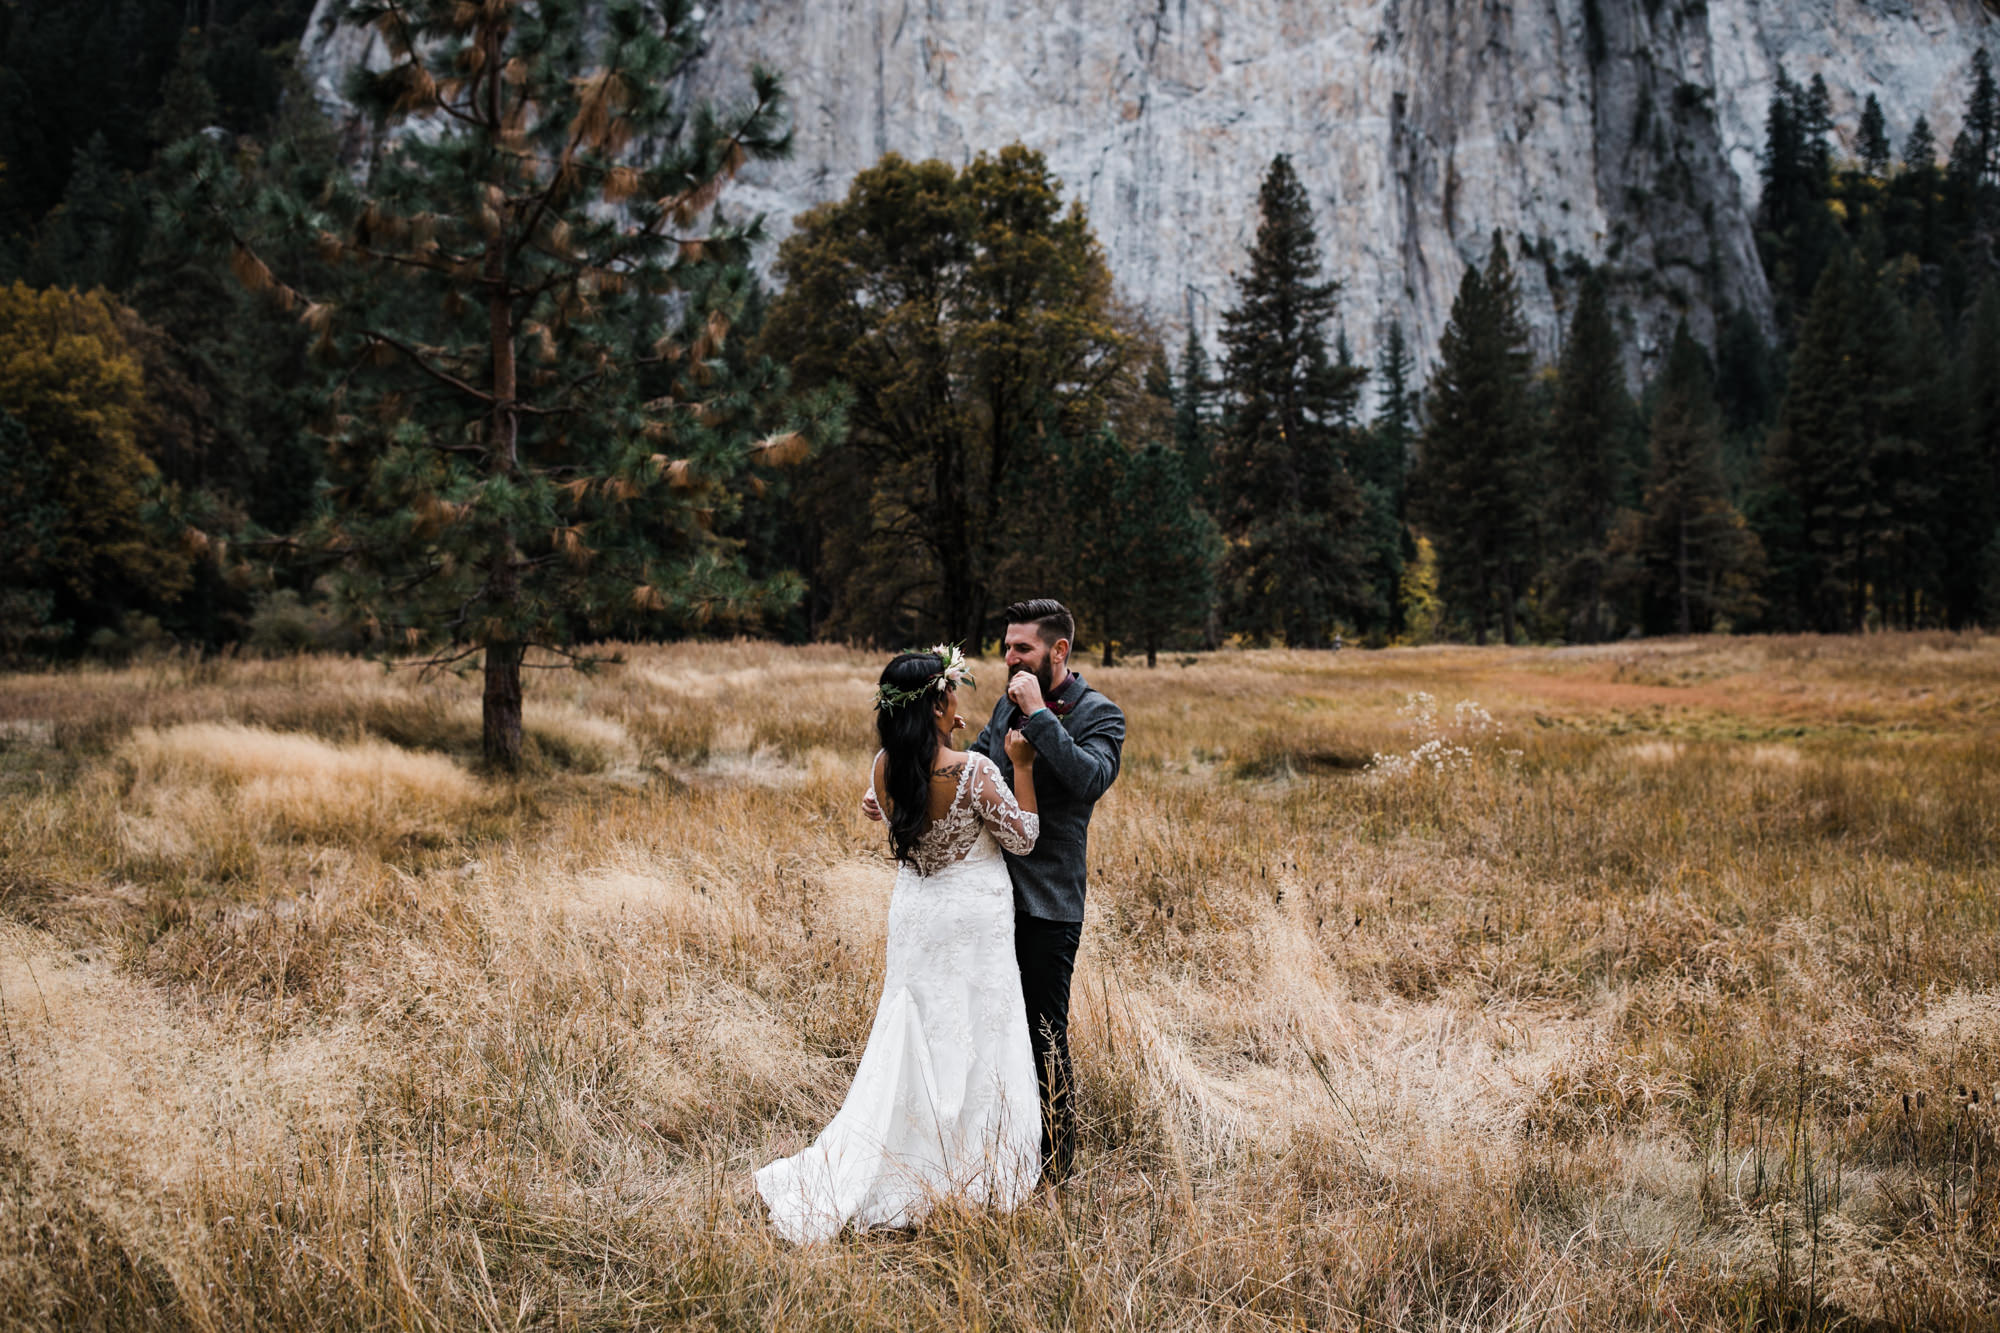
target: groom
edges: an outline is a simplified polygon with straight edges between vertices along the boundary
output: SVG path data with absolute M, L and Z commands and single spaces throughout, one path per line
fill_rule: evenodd
M 1027 856 L 1006 855 L 1015 898 L 1016 949 L 1042 1100 L 1043 1120 L 1042 1153 L 1045 1178 L 1060 1180 L 1070 1175 L 1075 1154 L 1076 1120 L 1072 1099 L 1073 1077 L 1067 1030 L 1071 981 L 1084 917 L 1087 832 L 1094 805 L 1117 777 L 1126 725 L 1122 710 L 1066 668 L 1076 628 L 1069 610 L 1053 599 L 1036 599 L 1008 605 L 1003 647 L 1010 680 L 989 721 L 969 749 L 992 760 L 1011 783 L 1013 770 L 1003 751 L 1008 732 L 1019 729 L 1036 750 L 1035 781 L 1040 819 L 1040 838 Z
M 1087 831 L 1094 805 L 1117 777 L 1125 731 L 1123 711 L 1066 668 L 1075 632 L 1072 614 L 1055 599 L 1036 599 L 1008 605 L 1003 647 L 1010 680 L 990 719 L 968 749 L 993 761 L 1011 785 L 1013 770 L 1003 751 L 1008 732 L 1019 729 L 1036 749 L 1035 780 L 1041 830 L 1033 850 L 1024 856 L 1005 853 L 1015 900 L 1016 950 L 1042 1102 L 1044 1178 L 1059 1180 L 1069 1176 L 1075 1155 L 1076 1121 L 1072 1098 L 1073 1078 L 1067 1031 L 1070 987 L 1084 916 Z M 879 821 L 880 809 L 865 799 L 864 813 Z

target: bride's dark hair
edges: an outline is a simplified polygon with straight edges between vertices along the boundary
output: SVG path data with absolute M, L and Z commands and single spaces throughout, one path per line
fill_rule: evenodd
M 876 716 L 878 734 L 886 760 L 885 785 L 889 808 L 886 812 L 894 854 L 899 861 L 909 861 L 928 821 L 929 775 L 939 743 L 932 707 L 939 695 L 925 687 L 944 671 L 944 661 L 934 653 L 904 653 L 894 658 L 883 670 L 879 685 L 906 692 L 917 692 L 917 697 L 897 705 L 877 709 Z

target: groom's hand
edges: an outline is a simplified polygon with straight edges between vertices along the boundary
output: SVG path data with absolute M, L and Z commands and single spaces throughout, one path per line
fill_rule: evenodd
M 883 815 L 879 805 L 872 791 L 865 794 L 862 801 L 862 811 L 866 817 L 875 822 L 882 822 Z
M 1011 678 L 1007 687 L 1007 695 L 1024 716 L 1031 714 L 1036 710 L 1046 706 L 1038 679 L 1031 672 L 1019 671 Z

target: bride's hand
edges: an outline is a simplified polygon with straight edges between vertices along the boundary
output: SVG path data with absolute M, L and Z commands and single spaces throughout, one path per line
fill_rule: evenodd
M 1011 762 L 1016 766 L 1023 766 L 1032 764 L 1036 756 L 1035 748 L 1019 728 L 1008 730 L 1004 742 L 1004 750 Z

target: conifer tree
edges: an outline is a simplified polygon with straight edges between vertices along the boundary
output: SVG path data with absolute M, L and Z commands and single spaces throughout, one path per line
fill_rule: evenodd
M 1533 536 L 1528 334 L 1504 240 L 1496 230 L 1485 270 L 1468 265 L 1453 305 L 1430 386 L 1428 416 L 1412 481 L 1412 509 L 1420 528 L 1436 545 L 1441 596 L 1451 612 L 1471 622 L 1476 642 L 1484 644 L 1497 614 L 1506 643 L 1515 641 L 1516 602 L 1525 588 Z
M 1042 471 L 1053 480 L 1062 500 L 1061 526 L 1067 535 L 1063 597 L 1081 619 L 1080 635 L 1093 635 L 1103 666 L 1114 666 L 1117 641 L 1126 634 L 1133 603 L 1127 562 L 1131 555 L 1130 518 L 1122 509 L 1125 478 L 1130 462 L 1127 449 L 1110 429 L 1097 429 L 1072 440 L 1057 436 L 1049 440 Z M 1079 654 L 1089 646 L 1088 640 L 1072 646 Z
M 1366 478 L 1387 484 L 1393 481 L 1400 494 L 1414 450 L 1418 401 L 1413 382 L 1416 366 L 1399 320 L 1389 322 L 1375 374 L 1378 386 L 1377 410 L 1370 427 L 1379 446 L 1372 467 L 1363 471 Z
M 1379 387 L 1375 416 L 1357 441 L 1355 471 L 1370 512 L 1370 562 L 1381 603 L 1386 609 L 1384 627 L 1391 638 L 1404 632 L 1403 571 L 1417 551 L 1409 528 L 1409 476 L 1416 434 L 1417 395 L 1412 383 L 1416 367 L 1399 321 L 1390 321 L 1375 371 Z
M 267 190 L 252 214 L 228 210 L 229 171 L 218 159 L 186 164 L 194 183 L 186 206 L 211 209 L 230 226 L 237 276 L 278 305 L 295 309 L 331 367 L 320 418 L 331 471 L 316 515 L 278 549 L 330 569 L 342 605 L 392 651 L 428 650 L 430 666 L 484 654 L 483 749 L 490 763 L 509 770 L 521 760 L 521 672 L 532 650 L 559 664 L 599 661 L 574 646 L 591 637 L 702 623 L 720 611 L 793 591 L 750 581 L 716 528 L 746 462 L 795 459 L 807 445 L 796 431 L 756 439 L 757 409 L 777 386 L 723 380 L 718 356 L 741 299 L 738 273 L 756 232 L 710 216 L 720 192 L 744 162 L 785 150 L 782 91 L 774 73 L 752 71 L 750 100 L 727 112 L 683 105 L 676 77 L 699 44 L 695 7 L 684 2 L 356 0 L 337 16 L 381 41 L 385 64 L 356 70 L 349 93 L 391 132 L 365 181 L 336 174 L 317 195 Z M 336 275 L 323 290 L 302 289 L 264 257 L 273 236 L 311 234 Z
M 1955 377 L 1958 387 L 1959 430 L 1949 435 L 1938 478 L 1942 505 L 1933 520 L 1940 530 L 1941 561 L 1940 594 L 1946 623 L 1960 629 L 1983 616 L 1990 622 L 2000 618 L 2000 605 L 1986 605 L 1986 551 L 2000 536 L 2000 281 L 1990 278 L 1982 284 L 1970 312 Z
M 1642 513 L 1626 515 L 1612 549 L 1618 566 L 1611 583 L 1637 594 L 1640 621 L 1649 631 L 1685 634 L 1714 630 L 1724 623 L 1738 624 L 1756 608 L 1755 585 L 1763 570 L 1758 540 L 1727 498 L 1722 469 L 1720 425 L 1707 358 L 1682 319 L 1677 326 L 1653 410 L 1649 440 L 1650 463 Z
M 1886 177 L 1891 157 L 1891 152 L 1885 117 L 1877 97 L 1872 92 L 1867 96 L 1857 132 L 1857 147 L 1863 171 L 1869 176 L 1879 180 Z
M 1929 169 L 1936 165 L 1936 141 L 1926 116 L 1919 115 L 1913 125 L 1902 150 L 1902 161 L 1905 169 Z
M 1215 425 L 1215 400 L 1217 388 L 1209 360 L 1195 329 L 1191 323 L 1183 348 L 1175 384 L 1174 415 L 1174 444 L 1181 457 L 1186 475 L 1198 495 L 1206 486 L 1211 472 Z
M 1971 64 L 1972 84 L 1968 95 L 1965 129 L 1972 142 L 1978 180 L 1982 183 L 1991 181 L 2000 165 L 2000 84 L 1996 84 L 1991 56 L 1983 45 L 1974 50 Z
M 1325 327 L 1334 314 L 1339 283 L 1323 280 L 1309 202 L 1287 156 L 1275 157 L 1261 185 L 1259 230 L 1235 306 L 1223 314 L 1224 381 L 1229 414 L 1219 442 L 1216 481 L 1220 520 L 1229 540 L 1226 624 L 1258 641 L 1280 634 L 1290 647 L 1320 647 L 1328 644 L 1337 623 L 1376 611 L 1376 591 L 1368 582 L 1365 502 L 1346 465 L 1347 444 L 1340 423 L 1353 416 L 1361 373 L 1357 367 L 1336 368 L 1328 359 Z
M 1768 479 L 1786 495 L 1767 522 L 1775 586 L 1797 624 L 1830 632 L 1862 628 L 1871 591 L 1883 578 L 1881 560 L 1893 518 L 1891 481 L 1916 469 L 1908 430 L 1910 374 L 1902 313 L 1866 258 L 1842 250 L 1823 272 L 1799 335 L 1782 415 L 1767 448 Z
M 63 201 L 44 218 L 26 269 L 26 280 L 34 286 L 122 291 L 132 279 L 145 236 L 145 200 L 124 173 L 115 166 L 105 137 L 99 133 L 78 149 Z
M 1618 489 L 1623 439 L 1632 407 L 1625 389 L 1618 340 L 1608 312 L 1602 275 L 1592 271 L 1582 286 L 1558 368 L 1549 438 L 1550 485 L 1547 525 L 1551 541 L 1551 582 L 1555 605 L 1573 641 L 1593 642 L 1608 636 L 1612 629 L 1611 608 L 1604 594 L 1608 542 Z
M 1182 454 L 1156 441 L 1130 456 L 1119 488 L 1117 509 L 1126 530 L 1126 554 L 1122 569 L 1130 601 L 1125 628 L 1133 645 L 1145 652 L 1147 667 L 1156 667 L 1158 653 L 1183 636 L 1197 635 L 1205 629 L 1215 598 L 1223 544 L 1218 526 L 1199 503 Z

